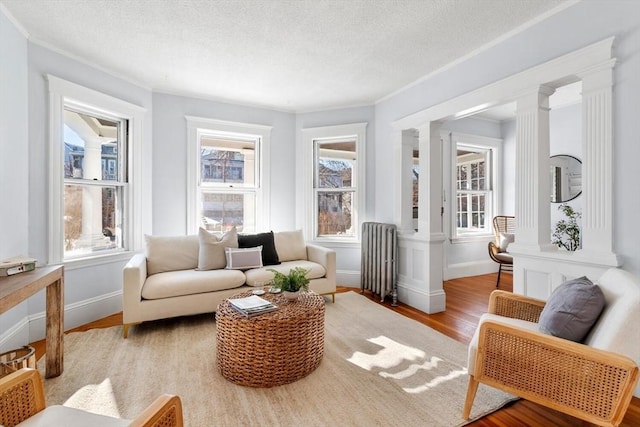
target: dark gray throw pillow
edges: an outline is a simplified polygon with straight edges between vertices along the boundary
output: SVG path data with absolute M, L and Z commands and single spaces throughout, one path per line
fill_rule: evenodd
M 604 295 L 599 287 L 591 282 L 587 277 L 581 277 L 563 283 L 552 293 L 542 311 L 539 320 L 539 330 L 544 333 L 577 342 L 583 341 L 599 317 L 605 305 Z
M 262 260 L 264 266 L 271 265 L 277 265 L 281 264 L 275 246 L 274 235 L 272 231 L 269 232 L 246 235 L 238 234 L 238 248 L 249 248 L 262 246 Z

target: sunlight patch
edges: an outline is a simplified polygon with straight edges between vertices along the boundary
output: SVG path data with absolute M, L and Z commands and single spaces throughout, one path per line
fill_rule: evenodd
M 108 378 L 99 384 L 89 384 L 76 391 L 71 397 L 64 402 L 64 406 L 70 407 L 83 410 L 97 414 L 120 418 L 120 414 L 110 379 Z
M 433 369 L 437 367 L 439 362 L 441 362 L 444 360 L 437 357 L 431 357 L 431 360 L 425 360 L 425 362 L 421 364 L 412 364 L 406 369 L 402 371 L 395 373 L 381 372 L 380 375 L 385 378 L 398 379 L 403 379 L 408 378 L 422 370 L 429 370 Z
M 383 347 L 375 354 L 368 354 L 360 352 L 356 352 L 347 360 L 352 363 L 367 370 L 371 370 L 374 368 L 388 369 L 399 365 L 405 360 L 413 361 L 425 357 L 425 353 L 421 350 L 398 343 L 384 336 L 378 336 L 380 337 L 367 339 L 367 341 Z
M 407 393 L 414 394 L 424 392 L 437 386 L 445 382 L 450 381 L 459 377 L 467 374 L 467 368 L 462 368 L 464 369 L 451 371 L 448 375 L 443 376 L 439 376 L 428 382 L 424 384 L 417 387 L 411 388 L 403 388 Z

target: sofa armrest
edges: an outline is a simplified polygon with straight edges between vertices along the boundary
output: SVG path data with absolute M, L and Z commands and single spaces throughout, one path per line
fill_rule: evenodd
M 489 313 L 511 318 L 524 320 L 537 323 L 541 312 L 545 305 L 545 301 L 532 298 L 510 292 L 500 290 L 496 290 L 491 293 L 488 310 Z
M 622 419 L 628 406 L 638 379 L 638 367 L 635 362 L 626 356 L 598 349 L 556 337 L 496 322 L 487 321 L 481 324 L 476 356 L 474 377 L 478 381 L 551 408 L 565 412 L 598 425 L 618 425 Z
M 335 284 L 336 280 L 336 254 L 334 250 L 317 245 L 309 244 L 306 245 L 307 253 L 307 257 L 308 261 L 312 261 L 321 265 L 326 269 L 326 278 Z
M 123 270 L 123 321 L 125 324 L 137 321 L 129 318 L 131 314 L 136 312 L 136 308 L 142 299 L 142 289 L 147 277 L 147 266 L 145 254 L 140 253 L 134 255 L 125 266 Z

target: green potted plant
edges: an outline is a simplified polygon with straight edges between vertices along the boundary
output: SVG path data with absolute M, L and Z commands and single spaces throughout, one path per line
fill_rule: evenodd
M 581 214 L 573 209 L 569 204 L 561 204 L 558 208 L 568 218 L 557 221 L 552 237 L 552 243 L 557 245 L 558 247 L 566 249 L 568 251 L 575 251 L 580 248 L 581 244 L 580 227 L 578 223 L 578 218 L 580 218 Z
M 282 291 L 284 296 L 288 299 L 293 300 L 297 299 L 300 291 L 302 290 L 307 291 L 310 280 L 306 276 L 310 270 L 307 270 L 301 267 L 295 267 L 289 271 L 288 276 L 282 273 L 273 269 L 267 270 L 274 273 L 273 286 Z

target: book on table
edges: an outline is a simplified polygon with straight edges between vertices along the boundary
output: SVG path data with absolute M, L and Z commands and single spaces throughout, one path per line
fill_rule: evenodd
M 8 276 L 24 272 L 33 271 L 36 266 L 36 259 L 24 256 L 19 256 L 11 258 L 0 261 L 0 276 Z
M 276 310 L 278 307 L 272 303 L 256 295 L 252 295 L 244 298 L 233 298 L 229 299 L 231 306 L 246 317 L 252 317 L 272 311 Z

